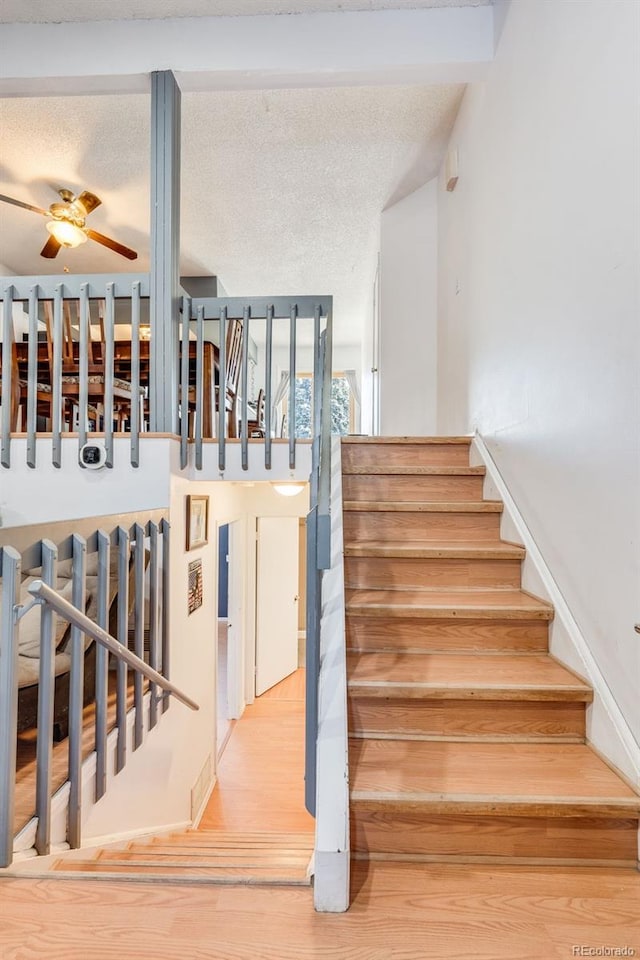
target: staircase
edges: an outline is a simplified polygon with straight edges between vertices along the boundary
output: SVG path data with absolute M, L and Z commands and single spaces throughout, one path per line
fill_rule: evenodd
M 640 798 L 585 742 L 585 710 L 593 695 L 589 685 L 548 655 L 548 628 L 554 608 L 521 589 L 522 546 L 500 540 L 501 502 L 482 500 L 484 467 L 469 466 L 469 438 L 350 438 L 342 444 L 348 693 L 349 713 L 352 852 L 356 859 L 413 861 L 486 862 L 637 866 Z
M 309 867 L 314 839 L 308 834 L 254 834 L 215 830 L 190 830 L 130 843 L 124 847 L 99 849 L 90 859 L 77 859 L 70 855 L 55 862 L 51 870 L 74 878 L 92 876 L 100 878 L 133 881 L 151 881 L 161 879 L 172 882 L 259 885 L 310 885 Z

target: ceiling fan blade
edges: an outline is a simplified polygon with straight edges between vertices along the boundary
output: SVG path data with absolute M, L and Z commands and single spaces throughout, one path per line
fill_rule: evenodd
M 130 260 L 135 260 L 138 256 L 137 252 L 123 245 L 112 239 L 93 230 L 90 229 L 85 231 L 89 238 L 109 248 L 115 252 Z
M 52 234 L 47 241 L 40 254 L 43 257 L 50 259 L 55 258 L 61 248 L 61 245 Z
M 50 216 L 49 211 L 22 201 L 0 194 L 0 200 L 16 206 L 24 208 L 45 216 Z
M 91 213 L 95 209 L 102 203 L 101 199 L 94 194 L 88 191 L 83 191 L 76 199 L 76 201 L 81 203 L 85 210 L 87 215 Z

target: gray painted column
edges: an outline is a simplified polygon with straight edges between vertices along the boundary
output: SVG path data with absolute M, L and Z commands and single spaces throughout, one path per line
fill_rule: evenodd
M 151 73 L 151 265 L 150 316 L 151 332 L 150 361 L 150 402 L 151 430 L 161 432 L 177 432 L 177 379 L 176 372 L 178 317 L 180 206 L 180 181 L 181 93 L 171 70 Z

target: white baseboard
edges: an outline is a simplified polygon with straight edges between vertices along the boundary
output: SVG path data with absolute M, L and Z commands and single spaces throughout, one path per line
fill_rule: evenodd
M 132 840 L 146 837 L 159 836 L 170 833 L 191 829 L 191 822 L 188 820 L 167 824 L 163 824 L 156 827 L 151 827 L 147 826 L 118 833 L 105 834 L 100 836 L 91 837 L 81 848 L 86 855 L 87 850 L 103 846 L 109 844 L 116 844 L 126 842 Z
M 526 549 L 526 559 L 523 565 L 523 588 L 550 602 L 554 606 L 555 616 L 550 626 L 550 653 L 564 665 L 583 676 L 593 689 L 594 699 L 587 711 L 587 739 L 607 760 L 621 771 L 636 788 L 640 788 L 640 747 L 618 705 L 563 594 L 534 539 L 497 466 L 482 437 L 476 432 L 471 448 L 471 462 L 486 466 L 485 497 L 503 500 L 504 506 L 501 533 L 504 539 L 520 541 Z
M 217 776 L 214 775 L 205 793 L 200 807 L 190 826 L 193 830 L 197 830 L 205 812 L 213 791 L 217 782 Z

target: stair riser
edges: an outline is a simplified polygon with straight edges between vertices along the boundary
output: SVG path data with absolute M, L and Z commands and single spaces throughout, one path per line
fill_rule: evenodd
M 346 473 L 353 466 L 360 467 L 369 465 L 404 466 L 438 465 L 465 466 L 469 465 L 469 444 L 416 444 L 411 442 L 399 444 L 342 444 L 342 466 Z
M 499 538 L 500 526 L 500 513 L 477 513 L 397 512 L 344 511 L 344 541 L 346 545 L 364 540 L 382 540 L 386 539 L 401 540 L 494 540 Z
M 472 501 L 482 500 L 483 492 L 483 478 L 479 476 L 432 476 L 350 475 L 343 476 L 343 499 L 348 500 L 379 501 L 402 500 L 458 502 L 467 500 Z
M 521 580 L 521 562 L 517 560 L 458 559 L 383 557 L 345 557 L 345 587 L 350 588 L 412 589 L 458 587 L 472 587 L 497 588 L 506 587 L 519 588 Z
M 119 852 L 115 851 L 104 851 L 97 862 L 107 868 L 111 862 L 130 862 L 140 867 L 149 866 L 153 868 L 163 865 L 185 867 L 195 866 L 216 869 L 253 869 L 294 867 L 304 873 L 310 860 L 310 852 L 303 856 L 287 856 L 271 854 L 263 856 L 257 855 L 247 855 L 241 858 L 233 854 L 226 856 L 222 852 L 217 857 L 186 851 L 181 854 L 156 854 L 153 848 Z
M 428 621 L 410 618 L 358 617 L 350 615 L 346 623 L 347 647 L 352 650 L 366 651 L 387 650 L 406 651 L 493 652 L 503 651 L 520 652 L 546 652 L 548 647 L 548 626 L 546 622 L 475 620 L 438 620 Z
M 444 700 L 393 700 L 389 698 L 368 698 L 349 694 L 349 729 L 352 734 L 380 734 L 398 736 L 426 736 L 468 738 L 499 737 L 538 740 L 569 737 L 583 740 L 585 735 L 585 709 L 583 703 L 545 702 Z
M 129 863 L 85 861 L 66 860 L 57 862 L 56 871 L 78 873 L 90 875 L 122 875 L 123 879 L 141 880 L 145 879 L 166 878 L 177 882 L 202 881 L 225 884 L 311 885 L 305 870 L 288 867 L 282 869 L 267 867 L 232 868 L 216 867 L 205 867 L 196 865 L 183 867 L 159 864 L 156 866 L 140 865 L 133 862 Z
M 637 860 L 638 819 L 471 816 L 432 816 L 408 813 L 388 815 L 383 809 L 362 808 L 356 803 L 351 804 L 351 832 L 352 852 L 358 854 L 404 854 L 408 857 L 423 855 L 435 858 L 448 856 L 514 858 L 623 861 L 632 866 Z

